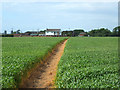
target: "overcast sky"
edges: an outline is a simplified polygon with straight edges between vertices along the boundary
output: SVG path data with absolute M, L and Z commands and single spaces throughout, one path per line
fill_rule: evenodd
M 45 30 L 46 28 L 55 29 L 59 29 L 59 28 L 63 30 L 83 29 L 86 31 L 90 31 L 91 29 L 102 28 L 107 28 L 111 30 L 118 25 L 118 3 L 116 2 L 3 2 L 2 5 L 2 29 L 3 31 L 6 30 L 10 32 L 12 27 L 14 31 L 19 29 L 23 32 L 27 31 L 28 30 L 37 30 L 37 29 L 41 30 Z

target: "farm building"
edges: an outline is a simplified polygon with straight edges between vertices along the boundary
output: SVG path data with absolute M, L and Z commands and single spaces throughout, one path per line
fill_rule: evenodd
M 61 29 L 48 29 L 45 31 L 45 35 L 61 35 Z
M 28 35 L 34 34 L 38 34 L 40 32 L 36 31 L 28 31 L 24 33 Z
M 40 31 L 39 34 L 39 36 L 45 36 L 45 31 Z
M 31 36 L 45 36 L 45 31 L 28 31 L 25 33 Z
M 86 33 L 85 32 L 81 32 L 78 36 L 82 37 L 85 36 Z
M 18 34 L 13 34 L 15 38 L 16 37 L 20 37 L 22 35 Z

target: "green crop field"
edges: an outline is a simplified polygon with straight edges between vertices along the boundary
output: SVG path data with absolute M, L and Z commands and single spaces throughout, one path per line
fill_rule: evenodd
M 21 77 L 23 77 L 27 74 L 26 72 L 30 69 L 35 66 L 35 64 L 40 62 L 45 56 L 46 55 L 51 51 L 54 46 L 59 43 L 66 38 L 60 37 L 62 38 L 56 37 L 50 38 L 44 37 L 40 38 L 36 37 L 25 37 L 17 38 L 13 37 L 15 38 L 2 38 L 2 68 L 2 87 L 5 88 L 9 88 L 18 87 L 18 85 L 21 81 Z
M 59 63 L 58 68 L 56 79 L 56 86 L 59 88 L 117 88 L 119 87 L 119 83 L 118 76 L 119 76 L 118 71 L 118 38 L 116 37 L 84 37 L 82 38 L 74 37 L 69 39 L 66 45 L 64 53 Z

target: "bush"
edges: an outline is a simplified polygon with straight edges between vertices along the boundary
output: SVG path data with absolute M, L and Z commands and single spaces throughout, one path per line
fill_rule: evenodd
M 14 37 L 14 35 L 13 34 L 9 34 L 3 35 L 2 33 L 2 37 Z

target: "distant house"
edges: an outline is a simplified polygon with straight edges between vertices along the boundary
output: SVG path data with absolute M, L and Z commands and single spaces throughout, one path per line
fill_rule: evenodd
M 30 34 L 30 36 L 38 36 L 38 34 Z
M 25 32 L 25 34 L 32 36 L 45 36 L 45 31 L 29 31 Z
M 34 34 L 38 34 L 40 32 L 36 31 L 29 31 L 25 32 L 25 34 L 30 35 Z
M 85 36 L 86 33 L 85 32 L 81 32 L 78 36 L 82 37 Z
M 45 31 L 40 31 L 39 34 L 39 36 L 45 36 Z
M 21 35 L 19 34 L 14 34 L 13 33 L 14 37 L 21 37 Z
M 61 35 L 61 29 L 47 29 L 45 32 L 46 37 L 48 35 L 52 36 L 50 35 Z

